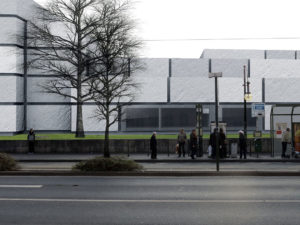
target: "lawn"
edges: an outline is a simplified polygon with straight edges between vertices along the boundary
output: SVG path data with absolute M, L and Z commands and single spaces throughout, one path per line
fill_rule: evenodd
M 98 139 L 104 139 L 104 135 L 86 135 L 85 138 L 75 138 L 75 135 L 70 133 L 66 134 L 52 134 L 36 133 L 36 139 L 39 140 L 78 140 L 83 139 L 81 140 Z M 151 135 L 152 134 L 136 134 L 132 135 L 130 134 L 119 135 L 115 134 L 111 134 L 109 139 L 150 139 Z M 27 140 L 27 134 L 18 134 L 20 135 L 8 136 L 0 136 L 0 140 Z M 176 139 L 178 135 L 164 134 L 158 134 L 156 139 Z M 228 133 L 227 138 L 238 138 L 238 134 L 229 134 Z M 263 134 L 263 138 L 270 138 L 270 134 Z M 205 133 L 204 138 L 204 139 L 208 139 L 210 135 L 206 134 Z M 253 138 L 253 134 L 249 134 L 248 136 L 249 138 Z

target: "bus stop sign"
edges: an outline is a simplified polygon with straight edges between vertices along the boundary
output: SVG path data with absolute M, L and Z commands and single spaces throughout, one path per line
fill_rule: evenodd
M 265 104 L 263 103 L 252 103 L 252 108 L 251 113 L 252 117 L 261 117 L 265 116 Z

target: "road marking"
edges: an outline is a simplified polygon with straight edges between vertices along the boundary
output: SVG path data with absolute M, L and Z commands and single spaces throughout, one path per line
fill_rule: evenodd
M 44 186 L 42 185 L 0 185 L 0 188 L 41 188 Z
M 80 202 L 101 203 L 300 203 L 300 199 L 298 200 L 244 200 L 146 200 L 120 199 L 50 199 L 28 198 L 0 198 L 0 201 L 26 201 L 47 202 Z

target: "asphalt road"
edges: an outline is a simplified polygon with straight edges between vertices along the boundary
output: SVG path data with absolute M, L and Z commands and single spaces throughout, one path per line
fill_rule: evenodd
M 300 172 L 300 163 L 284 162 L 262 162 L 256 163 L 250 162 L 244 163 L 236 162 L 234 163 L 228 162 L 224 163 L 220 163 L 220 170 L 223 171 L 285 171 Z M 140 163 L 146 171 L 216 171 L 216 164 L 213 162 L 208 163 L 208 162 L 174 162 L 170 163 Z M 20 165 L 22 170 L 40 171 L 55 170 L 69 171 L 76 163 L 68 162 L 23 162 L 18 164 Z
M 178 224 L 182 225 L 186 224 L 217 225 L 221 224 L 228 225 L 244 224 L 285 225 L 291 224 L 296 225 L 300 224 L 300 179 L 296 177 L 179 177 L 59 177 L 27 177 L 0 177 L 0 224 L 6 225 L 15 224 L 27 225 L 60 224 L 68 225 L 115 224 L 129 225 L 140 224 Z

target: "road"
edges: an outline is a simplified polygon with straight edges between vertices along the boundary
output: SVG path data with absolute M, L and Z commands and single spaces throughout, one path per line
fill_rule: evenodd
M 285 162 L 263 162 L 255 163 L 251 162 L 243 163 L 237 162 L 233 163 L 228 162 L 220 164 L 220 170 L 223 171 L 284 171 L 299 172 L 300 168 L 299 163 Z M 216 164 L 213 162 L 200 162 L 202 163 L 194 162 L 173 162 L 171 163 L 140 163 L 146 171 L 216 171 Z M 20 165 L 22 170 L 40 171 L 43 170 L 59 170 L 66 171 L 70 170 L 76 163 L 68 162 L 23 162 L 18 164 Z
M 115 225 L 153 224 L 188 225 L 194 224 L 209 225 L 229 224 L 234 225 L 240 224 L 289 225 L 298 225 L 300 220 L 300 179 L 296 177 L 28 177 L 0 177 L 0 224 L 7 225 L 15 224 L 28 225 L 59 224 L 70 225 L 90 225 L 94 224 Z

